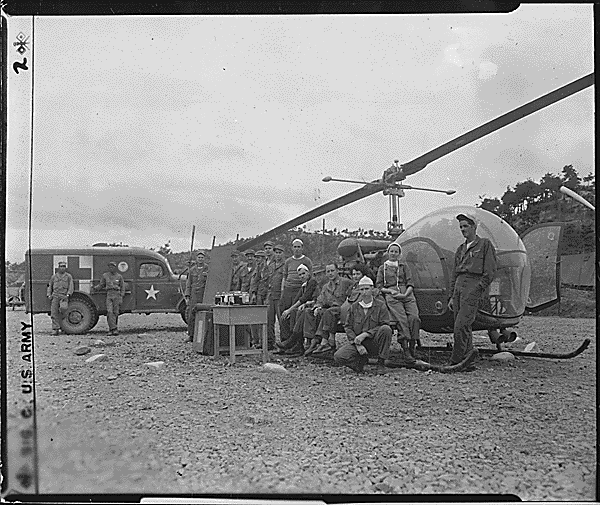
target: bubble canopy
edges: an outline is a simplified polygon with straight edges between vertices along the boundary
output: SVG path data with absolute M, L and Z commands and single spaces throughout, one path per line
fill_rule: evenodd
M 525 246 L 514 229 L 508 223 L 498 216 L 486 210 L 469 206 L 453 206 L 436 211 L 418 220 L 401 235 L 398 241 L 401 244 L 412 238 L 419 237 L 425 237 L 431 239 L 441 248 L 454 253 L 460 244 L 465 241 L 460 231 L 456 216 L 463 213 L 473 216 L 477 221 L 477 234 L 481 237 L 489 239 L 498 251 L 521 251 L 526 252 Z
M 516 317 L 523 314 L 529 295 L 531 276 L 531 270 L 528 260 L 525 245 L 516 232 L 508 223 L 498 216 L 483 209 L 466 206 L 453 206 L 436 211 L 420 219 L 407 229 L 396 241 L 403 246 L 403 254 L 409 265 L 417 269 L 418 264 L 421 268 L 421 278 L 425 278 L 425 272 L 429 273 L 426 288 L 442 287 L 444 275 L 439 254 L 443 255 L 448 268 L 452 269 L 454 265 L 454 256 L 457 249 L 465 240 L 460 231 L 457 215 L 464 213 L 473 217 L 477 222 L 477 235 L 490 240 L 496 249 L 497 259 L 497 272 L 479 310 L 499 319 Z M 442 251 L 438 254 L 428 245 L 430 240 Z

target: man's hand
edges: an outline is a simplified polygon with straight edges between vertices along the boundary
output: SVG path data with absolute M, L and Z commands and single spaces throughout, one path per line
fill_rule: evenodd
M 370 336 L 368 332 L 363 332 L 361 333 L 355 337 L 354 342 L 357 345 L 362 345 L 362 342 L 367 338 Z
M 52 295 L 50 294 L 51 295 L 47 295 L 47 298 L 50 300 L 52 300 Z
M 282 314 L 281 313 L 283 319 L 285 319 L 289 317 L 291 312 L 290 309 L 287 309 L 283 311 Z
M 316 317 L 322 310 L 322 308 L 320 307 L 315 307 L 314 311 L 313 312 L 314 316 Z
M 360 355 L 365 355 L 367 354 L 367 350 L 364 346 L 360 345 L 356 345 L 357 351 L 358 351 Z

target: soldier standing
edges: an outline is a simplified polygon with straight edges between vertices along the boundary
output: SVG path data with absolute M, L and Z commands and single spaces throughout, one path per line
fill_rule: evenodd
M 266 259 L 265 263 L 267 267 L 274 261 L 274 252 L 273 248 L 274 244 L 270 241 L 266 241 L 264 244 L 263 248 L 265 252 Z
M 108 335 L 118 335 L 118 318 L 120 311 L 120 306 L 123 300 L 125 293 L 125 285 L 124 280 L 121 274 L 117 272 L 117 266 L 115 262 L 111 261 L 108 265 L 109 272 L 103 273 L 99 284 L 92 288 L 92 293 L 106 288 L 106 297 L 107 319 L 109 330 Z
M 73 279 L 70 273 L 66 272 L 67 263 L 61 260 L 58 264 L 58 272 L 52 275 L 47 287 L 47 296 L 51 301 L 51 315 L 53 335 L 58 335 L 61 327 L 63 315 L 68 305 L 68 299 L 72 294 L 74 290 L 74 286 Z
M 253 276 L 256 268 L 255 261 L 255 253 L 253 249 L 250 249 L 245 252 L 246 263 L 246 267 L 241 269 L 240 276 L 241 280 L 240 285 L 240 291 L 250 293 L 250 287 Z
M 253 276 L 250 285 L 251 304 L 261 305 L 265 304 L 268 292 L 268 284 L 269 276 L 268 267 L 266 264 L 266 253 L 262 250 L 257 251 L 255 256 L 257 261 Z
M 208 272 L 208 268 L 205 262 L 205 253 L 199 252 L 196 257 L 196 262 L 192 262 L 190 266 L 186 283 L 185 296 L 187 307 L 187 313 L 188 333 L 190 341 L 193 339 L 195 308 L 196 304 L 202 303 L 205 289 Z
M 235 250 L 231 252 L 233 268 L 232 269 L 232 278 L 230 286 L 230 291 L 241 291 L 241 277 L 244 267 L 246 267 L 246 263 L 241 261 L 240 260 L 240 255 L 239 251 Z
M 281 321 L 280 301 L 282 292 L 283 271 L 285 263 L 283 254 L 284 250 L 283 245 L 277 244 L 273 246 L 274 254 L 274 259 L 269 265 L 269 289 L 267 299 L 268 310 L 267 313 L 267 332 L 269 347 L 273 346 L 275 342 L 275 321 Z
M 450 288 L 451 298 L 448 304 L 449 309 L 454 311 L 454 343 L 451 364 L 459 364 L 473 348 L 472 337 L 472 325 L 476 317 L 480 302 L 486 294 L 496 272 L 497 264 L 496 251 L 489 239 L 479 237 L 476 233 L 477 224 L 474 218 L 465 214 L 459 214 L 456 218 L 459 222 L 460 230 L 465 238 L 465 242 L 459 246 L 456 252 Z

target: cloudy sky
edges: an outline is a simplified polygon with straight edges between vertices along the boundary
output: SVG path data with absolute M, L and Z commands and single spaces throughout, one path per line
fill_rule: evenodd
M 23 261 L 27 243 L 30 160 L 31 82 L 34 89 L 32 247 L 83 246 L 106 240 L 154 248 L 170 240 L 175 251 L 188 250 L 192 225 L 196 225 L 196 247 L 210 247 L 213 234 L 218 242 L 256 235 L 357 187 L 320 181 L 326 175 L 370 181 L 378 177 L 396 159 L 406 162 L 489 120 L 593 71 L 593 5 L 533 5 L 526 5 L 509 14 L 482 15 L 258 16 L 47 17 L 35 19 L 34 54 L 28 49 L 30 71 L 9 74 L 9 128 L 6 255 L 9 261 Z M 481 196 L 501 196 L 507 186 L 573 165 L 583 176 L 593 170 L 593 87 L 436 161 L 406 181 L 410 185 L 458 190 L 454 196 L 410 191 L 401 202 L 401 219 L 406 227 L 427 212 L 449 205 L 475 205 Z M 389 215 L 387 197 L 375 195 L 325 216 L 327 228 L 385 228 Z M 31 18 L 9 19 L 9 43 L 21 32 L 31 34 Z M 23 58 L 9 45 L 9 63 Z M 308 223 L 309 229 L 321 228 L 320 219 Z

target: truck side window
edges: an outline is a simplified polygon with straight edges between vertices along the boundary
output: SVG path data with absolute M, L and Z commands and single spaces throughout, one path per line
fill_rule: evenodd
M 161 277 L 165 274 L 162 266 L 154 263 L 142 263 L 139 268 L 139 278 L 156 278 Z

